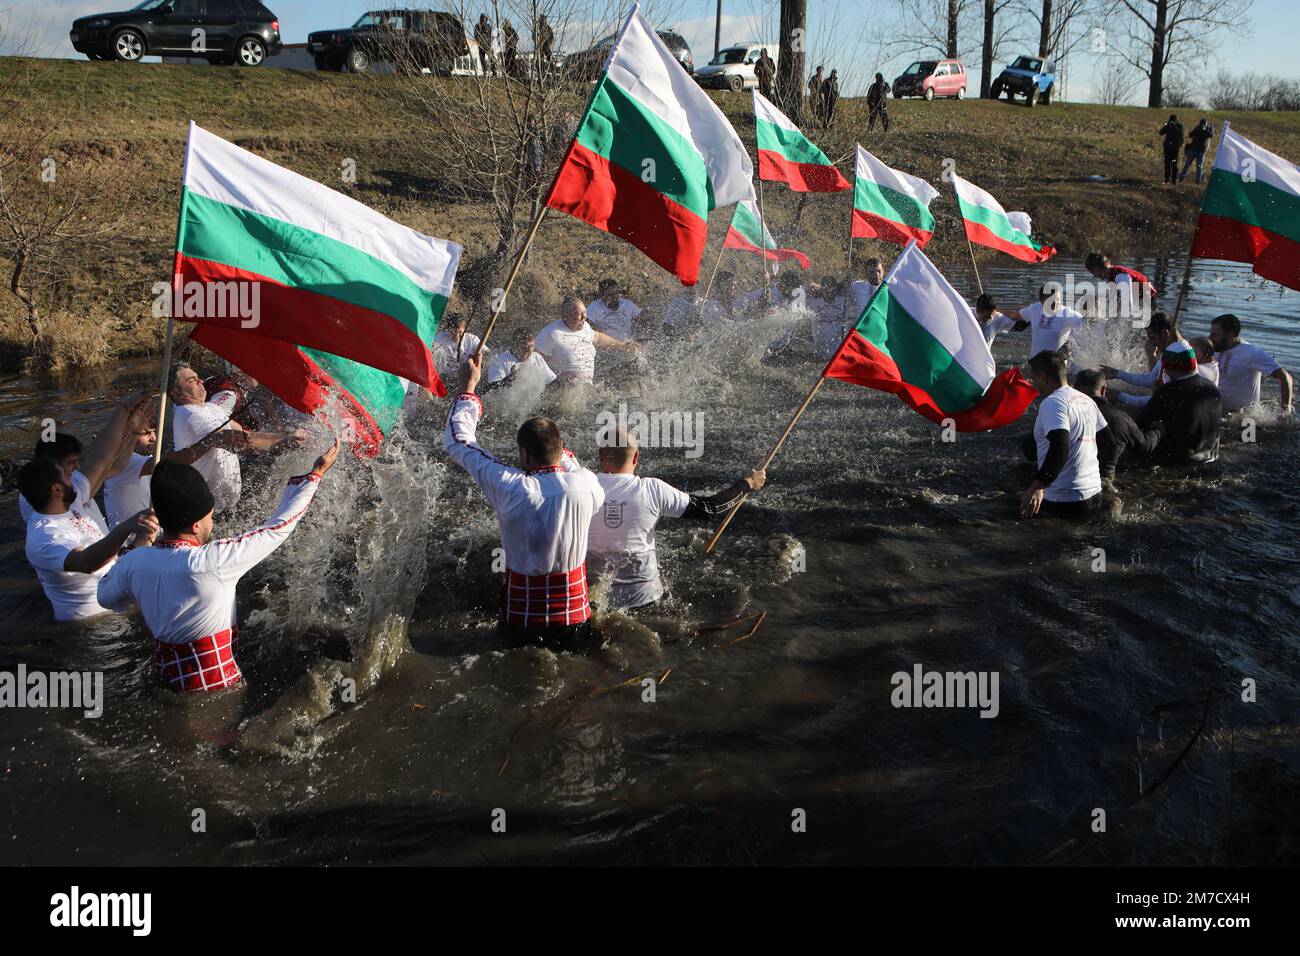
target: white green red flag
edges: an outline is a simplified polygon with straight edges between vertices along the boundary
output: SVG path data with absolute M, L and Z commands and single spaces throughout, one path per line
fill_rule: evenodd
M 756 146 L 759 178 L 765 181 L 785 182 L 793 190 L 803 192 L 837 192 L 849 189 L 851 185 L 820 149 L 808 139 L 790 119 L 755 88 L 753 95 Z
M 696 284 L 707 235 L 707 212 L 753 197 L 752 164 L 742 142 L 715 103 L 683 69 L 634 4 L 611 51 L 545 204 L 626 240 L 687 285 Z
M 1053 246 L 1037 242 L 1017 224 L 992 195 L 953 173 L 952 178 L 965 228 L 967 238 L 973 243 L 998 250 L 1026 262 L 1043 262 L 1057 253 Z M 1027 220 L 1020 220 L 1019 225 L 1024 225 Z
M 934 219 L 928 207 L 939 192 L 924 180 L 888 167 L 858 144 L 856 151 L 852 236 L 860 238 L 876 238 L 901 245 L 914 240 L 921 248 L 927 244 L 934 232 Z
M 823 372 L 823 376 L 895 394 L 908 406 L 935 422 L 952 419 L 958 431 L 980 431 L 1000 427 L 1018 419 L 1037 396 L 1037 390 L 1014 368 L 999 374 L 978 320 L 966 303 L 915 242 L 909 242 Z
M 765 259 L 776 261 L 796 260 L 804 270 L 810 268 L 810 261 L 807 255 L 792 248 L 780 248 L 763 222 L 757 205 L 751 200 L 744 200 L 736 205 L 732 220 L 724 241 L 724 247 L 762 254 Z
M 176 251 L 174 317 L 198 324 L 192 339 L 235 363 L 292 406 L 312 414 L 335 398 L 355 424 L 355 437 L 363 446 L 376 448 L 400 411 L 404 377 L 445 395 L 429 351 L 452 289 L 462 247 L 418 232 L 393 221 L 349 197 L 277 165 L 191 124 L 186 153 Z M 229 308 L 243 289 L 255 289 L 256 314 Z
M 1232 131 L 1226 121 L 1199 216 L 1190 256 L 1251 263 L 1256 274 L 1287 287 L 1300 290 L 1300 168 Z

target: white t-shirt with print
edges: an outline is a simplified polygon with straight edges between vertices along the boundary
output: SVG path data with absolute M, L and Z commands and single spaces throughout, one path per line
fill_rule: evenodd
M 1264 349 L 1240 340 L 1233 348 L 1215 353 L 1219 370 L 1219 388 L 1222 396 L 1224 413 L 1233 412 L 1259 403 L 1261 395 L 1261 375 L 1271 375 L 1280 368 L 1279 363 Z
M 1069 451 L 1067 460 L 1056 478 L 1046 490 L 1045 499 L 1056 502 L 1071 502 L 1085 500 L 1101 492 L 1101 481 L 1097 449 L 1097 433 L 1106 427 L 1105 420 L 1093 398 L 1069 386 L 1062 386 L 1043 399 L 1040 405 L 1033 431 L 1036 447 L 1038 467 L 1042 467 L 1050 447 L 1048 436 L 1053 430 L 1066 429 L 1069 436 Z
M 657 478 L 623 474 L 599 473 L 597 478 L 604 492 L 604 505 L 593 515 L 588 538 L 589 578 L 593 579 L 611 570 L 615 573 L 608 604 L 613 608 L 634 608 L 658 600 L 664 593 L 658 570 L 654 531 L 660 517 L 680 517 L 690 504 L 690 496 Z
M 226 391 L 218 393 L 205 403 L 176 406 L 173 413 L 173 445 L 176 450 L 182 450 L 197 442 L 218 429 L 229 429 L 235 427 L 229 418 L 236 399 L 235 393 Z M 241 490 L 241 475 L 239 458 L 234 452 L 220 448 L 213 448 L 204 453 L 193 465 L 203 475 L 214 497 L 214 512 L 219 513 L 234 508 L 238 502 Z
M 534 376 L 538 378 L 544 385 L 554 381 L 557 377 L 540 353 L 535 350 L 525 362 L 521 363 L 509 349 L 494 356 L 489 365 L 487 380 L 489 384 L 503 380 L 513 372 L 516 372 L 516 379 Z
M 90 574 L 65 571 L 64 564 L 70 552 L 90 546 L 101 540 L 109 531 L 97 507 L 87 507 L 84 503 L 93 504 L 87 479 L 78 471 L 73 473 L 71 483 L 77 495 L 70 510 L 58 515 L 47 515 L 33 511 L 27 522 L 25 553 L 51 603 L 56 621 L 76 621 L 107 612 L 98 602 L 97 591 L 99 580 L 112 565 L 111 561 L 98 571 Z
M 1083 326 L 1086 318 L 1078 311 L 1063 306 L 1052 314 L 1047 314 L 1041 303 L 1034 303 L 1020 310 L 1021 319 L 1030 323 L 1031 337 L 1030 357 L 1045 351 L 1058 351 L 1068 340 L 1072 331 Z
M 557 376 L 573 375 L 578 381 L 589 382 L 594 380 L 596 349 L 594 342 L 596 330 L 586 321 L 578 331 L 571 330 L 562 320 L 557 319 L 543 328 L 535 340 L 535 347 L 545 358 L 548 365 Z
M 630 299 L 620 298 L 618 306 L 612 310 L 603 299 L 598 298 L 587 306 L 587 320 L 596 330 L 624 342 L 633 339 L 633 322 L 642 310 Z

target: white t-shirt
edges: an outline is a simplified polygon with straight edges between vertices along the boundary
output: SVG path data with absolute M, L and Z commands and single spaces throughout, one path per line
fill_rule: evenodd
M 983 323 L 982 328 L 986 343 L 991 347 L 998 334 L 1012 331 L 1017 321 L 998 311 L 994 311 L 988 320 Z
M 633 339 L 633 321 L 642 311 L 637 305 L 627 298 L 620 298 L 618 306 L 612 310 L 603 299 L 598 298 L 587 306 L 587 320 L 596 330 L 624 342 Z
M 604 492 L 604 503 L 592 517 L 588 539 L 589 577 L 593 579 L 613 569 L 614 577 L 608 604 L 612 608 L 634 608 L 657 600 L 664 594 L 657 564 L 654 530 L 660 516 L 680 517 L 690 504 L 689 495 L 656 478 L 645 478 L 630 474 L 599 473 L 597 478 Z
M 1240 340 L 1236 346 L 1216 354 L 1219 371 L 1219 386 L 1223 401 L 1223 409 L 1225 413 L 1236 411 L 1259 403 L 1261 395 L 1261 375 L 1271 375 L 1281 367 L 1271 355 L 1259 347 Z
M 857 315 L 851 317 L 856 319 L 866 307 L 875 291 L 877 287 L 871 283 L 865 280 L 856 280 L 851 283 L 851 289 L 856 305 Z
M 1094 399 L 1068 386 L 1063 386 L 1044 398 L 1040 405 L 1033 431 L 1037 454 L 1037 464 L 1041 469 L 1049 449 L 1048 434 L 1060 428 L 1069 432 L 1069 453 L 1065 464 L 1045 493 L 1046 500 L 1058 502 L 1083 501 L 1101 492 L 1101 486 L 1096 437 L 1107 425 Z
M 76 621 L 107 612 L 98 602 L 97 591 L 99 580 L 111 567 L 111 561 L 98 571 L 90 574 L 64 571 L 64 563 L 71 552 L 95 544 L 107 534 L 108 530 L 97 507 L 85 507 L 85 501 L 93 505 L 87 479 L 78 471 L 73 473 L 71 483 L 76 492 L 76 498 L 68 511 L 58 515 L 47 515 L 34 511 L 27 522 L 25 553 L 53 607 L 54 616 L 56 621 Z
M 187 405 L 176 405 L 173 414 L 173 443 L 176 450 L 187 448 L 216 430 L 233 428 L 234 424 L 229 419 L 237 396 L 231 392 L 219 392 L 206 403 Z M 193 465 L 206 480 L 214 497 L 214 512 L 219 513 L 232 509 L 238 502 L 241 490 L 240 462 L 236 453 L 220 448 L 207 450 Z
M 507 350 L 494 356 L 489 365 L 488 374 L 488 384 L 494 383 L 504 379 L 517 369 L 516 379 L 537 376 L 544 385 L 554 381 L 557 377 L 540 353 L 535 350 L 524 363 L 520 363 L 512 351 Z
M 1067 342 L 1072 331 L 1084 325 L 1086 320 L 1080 312 L 1066 307 L 1061 307 L 1053 314 L 1047 314 L 1041 303 L 1034 303 L 1020 310 L 1021 319 L 1030 323 L 1032 337 L 1031 342 L 1030 357 L 1044 351 L 1057 351 Z
M 1217 361 L 1207 362 L 1200 362 L 1198 359 L 1197 372 L 1212 383 L 1218 386 L 1220 378 L 1220 369 Z
M 544 355 L 548 365 L 557 376 L 570 375 L 583 382 L 590 382 L 594 380 L 596 349 L 594 342 L 596 330 L 587 322 L 577 331 L 571 330 L 563 321 L 557 319 L 543 328 L 534 341 L 536 350 Z
M 104 481 L 103 488 L 105 509 L 107 513 L 107 524 L 111 528 L 141 511 L 151 507 L 150 476 L 141 475 L 142 469 L 152 460 L 150 456 L 132 453 L 130 460 L 120 472 Z
M 458 344 L 449 331 L 443 330 L 435 335 L 431 349 L 435 366 L 440 376 L 445 378 L 455 373 L 468 355 L 472 355 L 479 349 L 480 337 L 466 331 Z

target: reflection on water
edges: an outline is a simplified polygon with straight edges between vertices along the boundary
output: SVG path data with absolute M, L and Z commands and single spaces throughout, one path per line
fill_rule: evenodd
M 593 659 L 494 648 L 496 519 L 440 449 L 442 404 L 419 405 L 396 443 L 373 465 L 341 460 L 299 531 L 241 587 L 243 692 L 208 701 L 178 700 L 153 687 L 149 640 L 134 620 L 114 620 L 78 630 L 53 625 L 25 560 L 12 495 L 0 502 L 0 603 L 11 626 L 0 640 L 0 667 L 105 670 L 106 713 L 98 722 L 47 710 L 3 712 L 0 862 L 758 862 L 1275 862 L 1295 840 L 1299 761 L 1296 620 L 1300 598 L 1295 429 L 1266 420 L 1252 445 L 1229 433 L 1221 462 L 1210 472 L 1128 472 L 1112 515 L 1090 526 L 1017 522 L 1012 515 L 1029 474 L 1015 453 L 1022 426 L 944 443 L 930 424 L 888 397 L 832 382 L 818 396 L 771 470 L 768 487 L 738 516 L 714 557 L 702 554 L 711 527 L 665 520 L 657 534 L 669 597 L 651 612 L 602 616 L 610 645 Z M 765 364 L 764 347 L 794 321 L 788 316 L 717 331 L 702 343 L 656 342 L 643 380 L 543 397 L 580 459 L 593 462 L 598 412 L 616 406 L 703 415 L 704 457 L 689 461 L 681 449 L 644 449 L 642 470 L 696 493 L 721 488 L 765 451 L 818 370 L 812 363 Z M 1251 339 L 1296 368 L 1295 300 L 1234 267 L 1198 266 L 1183 321 L 1198 334 L 1219 311 L 1237 311 Z M 4 454 L 24 454 L 33 417 L 53 412 L 85 435 L 106 413 L 110 390 L 153 370 L 130 363 L 113 382 L 44 389 L 23 378 L 0 382 Z M 925 669 L 999 672 L 1000 714 L 891 707 L 892 673 Z M 273 506 L 281 479 L 310 461 L 311 448 L 257 472 L 232 528 L 255 525 Z M 508 458 L 516 424 L 533 412 L 532 396 L 492 395 L 481 441 Z M 982 279 L 1007 305 L 1031 302 L 1036 283 L 1078 264 L 1052 263 L 1041 269 L 985 268 Z M 1136 343 L 1128 329 L 1097 329 L 1075 347 L 1080 361 L 1122 363 Z M 1165 290 L 1167 305 L 1182 273 L 1179 263 L 1137 263 Z M 994 349 L 1000 363 L 1023 361 L 1028 336 L 1003 335 Z M 510 838 L 492 837 L 490 813 L 505 808 Z M 1088 829 L 1095 807 L 1108 810 L 1108 834 Z M 792 809 L 808 811 L 808 833 L 791 834 Z M 193 808 L 207 810 L 207 834 L 190 832 Z M 1240 701 L 1242 679 L 1258 682 L 1258 703 Z M 1195 746 L 1165 779 L 1207 713 Z

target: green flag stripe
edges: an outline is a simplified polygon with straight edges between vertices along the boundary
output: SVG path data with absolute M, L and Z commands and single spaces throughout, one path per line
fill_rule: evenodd
M 324 352 L 306 348 L 300 350 L 308 356 L 337 383 L 359 401 L 384 433 L 388 434 L 400 415 L 405 395 L 405 387 L 401 379 L 389 373 Z
M 779 126 L 756 116 L 755 123 L 757 149 L 776 152 L 792 162 L 831 166 L 830 160 L 819 148 L 800 132 Z
M 959 197 L 959 204 L 963 218 L 984 226 L 1000 238 L 1007 242 L 1037 250 L 1042 249 L 1042 244 L 1014 228 L 1006 216 L 982 206 L 966 202 Z
M 855 209 L 929 232 L 934 232 L 934 218 L 926 206 L 918 202 L 915 198 L 882 185 L 860 177 L 856 179 L 854 205 Z
M 714 207 L 712 184 L 703 157 L 693 143 L 636 100 L 605 75 L 599 82 L 576 136 L 580 144 L 645 182 L 659 192 L 702 218 Z
M 776 249 L 775 243 L 765 240 L 761 224 L 752 214 L 749 208 L 743 204 L 738 204 L 733 219 L 732 226 L 754 246 L 765 249 Z
M 886 287 L 878 291 L 858 321 L 855 332 L 888 356 L 896 363 L 905 382 L 925 390 L 942 410 L 954 412 L 964 411 L 974 406 L 983 396 L 984 390 L 929 331 L 922 326 L 899 304 Z

